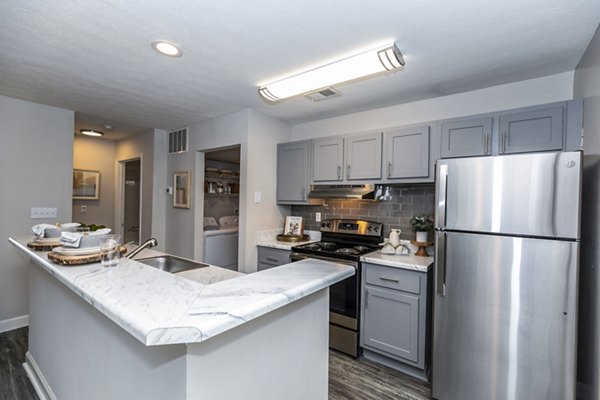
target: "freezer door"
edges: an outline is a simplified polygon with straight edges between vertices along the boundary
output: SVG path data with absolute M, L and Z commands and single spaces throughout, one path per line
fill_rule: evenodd
M 574 239 L 579 238 L 579 212 L 581 185 L 581 152 L 560 152 L 460 159 L 439 160 L 437 168 L 436 193 L 436 228 L 444 230 L 454 230 Z
M 575 382 L 578 246 L 577 242 L 459 233 L 437 232 L 436 243 L 446 245 L 439 248 L 435 273 L 433 360 L 433 398 L 441 400 L 492 399 L 573 400 L 575 393 Z

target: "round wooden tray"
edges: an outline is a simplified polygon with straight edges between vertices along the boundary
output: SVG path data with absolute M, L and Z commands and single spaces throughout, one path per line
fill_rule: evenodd
M 79 265 L 98 262 L 100 261 L 101 257 L 100 253 L 93 254 L 87 255 L 62 255 L 51 251 L 48 255 L 48 259 L 53 262 L 59 264 L 68 266 L 75 265 Z M 122 256 L 124 254 L 128 251 L 123 245 L 120 250 Z
M 58 240 L 55 242 L 46 242 L 42 243 L 34 241 L 30 242 L 27 243 L 27 247 L 28 247 L 35 251 L 50 251 L 54 248 L 57 247 L 62 246 L 62 242 L 61 244 Z
M 307 234 L 301 235 L 286 235 L 280 234 L 275 237 L 277 241 L 294 243 L 299 242 L 307 241 L 311 238 Z

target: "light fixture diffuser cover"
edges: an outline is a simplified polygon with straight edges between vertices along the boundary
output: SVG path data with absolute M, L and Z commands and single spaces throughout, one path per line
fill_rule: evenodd
M 100 131 L 89 129 L 82 129 L 81 128 L 80 133 L 88 136 L 100 137 L 104 135 L 104 133 Z
M 405 65 L 404 57 L 395 44 L 380 47 L 298 74 L 260 87 L 258 91 L 264 98 L 272 102 L 315 91 L 323 88 L 369 76 L 396 70 Z

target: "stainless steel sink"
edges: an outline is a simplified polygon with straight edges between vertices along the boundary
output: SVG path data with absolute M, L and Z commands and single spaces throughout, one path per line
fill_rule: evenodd
M 155 268 L 171 273 L 175 273 L 202 268 L 210 266 L 209 265 L 194 261 L 170 255 L 166 255 L 160 256 L 140 259 L 135 260 Z

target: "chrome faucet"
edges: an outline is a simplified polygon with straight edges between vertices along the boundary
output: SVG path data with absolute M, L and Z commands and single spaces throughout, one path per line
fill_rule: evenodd
M 150 248 L 154 247 L 158 245 L 158 241 L 154 238 L 150 238 L 141 245 L 135 249 L 131 251 L 132 252 L 127 255 L 126 254 L 126 258 L 130 259 L 134 257 L 146 248 Z

